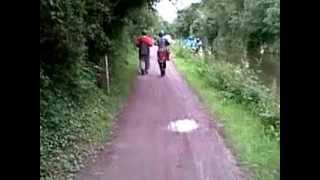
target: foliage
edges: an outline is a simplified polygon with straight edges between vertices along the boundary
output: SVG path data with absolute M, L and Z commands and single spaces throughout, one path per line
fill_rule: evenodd
M 274 128 L 272 134 L 279 138 L 280 113 L 279 110 L 279 98 L 272 94 L 270 90 L 261 82 L 257 76 L 252 70 L 245 68 L 238 67 L 232 64 L 223 62 L 216 62 L 209 65 L 207 64 L 199 64 L 199 73 L 207 79 L 209 85 L 214 87 L 221 91 L 221 92 L 226 98 L 235 100 L 236 102 L 243 103 L 247 104 L 251 109 L 252 113 L 256 114 L 265 121 L 266 127 L 270 129 Z
M 68 91 L 62 90 L 58 87 L 53 86 L 53 82 L 41 72 L 40 76 L 42 84 L 40 91 L 41 100 L 40 103 L 41 108 L 40 115 L 40 150 L 41 154 L 40 163 L 40 175 L 41 179 L 51 178 L 56 179 L 66 179 L 80 168 L 84 163 L 85 158 L 90 154 L 95 153 L 97 147 L 105 142 L 107 135 L 120 106 L 120 105 L 128 93 L 128 89 L 135 69 L 132 62 L 127 66 L 122 66 L 121 73 L 119 69 L 111 84 L 112 87 L 110 96 L 107 96 L 104 90 L 97 88 L 95 81 L 95 72 L 93 64 L 81 67 L 82 78 L 78 80 L 77 98 L 74 98 Z M 135 57 L 136 54 L 131 51 L 127 56 Z
M 237 103 L 236 99 L 231 99 L 227 97 L 218 89 L 208 84 L 207 76 L 204 76 L 199 72 L 205 64 L 197 59 L 185 58 L 177 57 L 175 61 L 176 67 L 183 73 L 187 80 L 199 95 L 201 99 L 207 106 L 210 113 L 214 114 L 219 125 L 218 127 L 223 127 L 218 129 L 224 137 L 227 144 L 230 146 L 238 160 L 240 167 L 246 170 L 250 170 L 245 173 L 253 178 L 251 179 L 264 180 L 272 180 L 279 179 L 280 175 L 280 152 L 279 143 L 276 138 L 269 137 L 270 133 L 265 133 L 266 125 L 261 117 L 256 114 L 250 112 L 250 107 L 249 109 L 245 103 Z
M 197 12 L 198 4 L 192 4 L 189 8 L 178 11 L 178 16 L 176 22 L 175 21 L 176 27 L 176 34 L 179 36 L 187 37 L 190 33 L 190 29 L 192 24 L 198 16 Z
M 96 148 L 104 142 L 117 112 L 119 106 L 126 95 L 134 72 L 133 59 L 138 56 L 134 51 L 133 41 L 134 36 L 140 34 L 143 25 L 147 27 L 152 27 L 154 23 L 149 17 L 156 18 L 156 14 L 152 8 L 153 0 L 139 0 L 132 2 L 125 0 L 116 1 L 110 0 L 63 0 L 40 0 L 40 7 L 40 123 L 40 179 L 69 179 L 73 172 L 78 170 L 86 157 L 94 152 Z M 94 67 L 100 64 L 100 60 L 105 54 L 109 56 L 111 76 L 111 94 L 107 95 L 105 90 L 97 87 L 97 72 Z
M 279 130 L 280 124 L 280 102 L 279 97 L 275 94 L 260 81 L 256 73 L 251 69 L 235 65 L 227 62 L 221 61 L 214 61 L 206 62 L 200 59 L 192 60 L 190 58 L 191 56 L 185 55 L 189 52 L 184 52 L 184 55 L 182 57 L 181 54 L 182 48 L 176 47 L 175 49 L 177 57 L 184 58 L 190 61 L 194 61 L 195 67 L 200 76 L 202 76 L 206 81 L 208 86 L 213 87 L 218 90 L 226 99 L 231 99 L 235 102 L 245 104 L 251 112 L 261 118 L 266 126 L 268 133 L 273 136 L 279 140 L 280 136 Z
M 219 59 L 228 59 L 234 61 L 236 61 L 243 57 L 248 58 L 258 58 L 262 55 L 259 53 L 261 48 L 265 48 L 265 52 L 275 53 L 279 56 L 280 21 L 280 0 L 204 0 L 200 3 L 194 4 L 187 9 L 178 12 L 178 17 L 175 23 L 176 34 L 181 37 L 185 37 L 189 35 L 194 35 L 199 36 L 204 40 L 206 49 L 211 51 Z
M 188 49 L 179 47 L 180 46 L 173 46 L 174 52 L 175 50 L 175 54 L 178 58 L 179 57 L 187 59 L 191 59 L 192 57 L 192 55 Z
M 209 85 L 218 89 L 226 98 L 235 100 L 237 102 L 246 104 L 251 109 L 252 113 L 256 114 L 263 119 L 270 134 L 274 135 L 279 138 L 280 115 L 279 110 L 279 97 L 271 92 L 259 79 L 256 73 L 252 70 L 245 67 L 234 65 L 249 62 L 252 60 L 260 59 L 264 60 L 269 58 L 262 58 L 263 56 L 273 53 L 275 57 L 279 57 L 280 48 L 279 44 L 280 34 L 280 0 L 204 0 L 199 3 L 193 4 L 188 8 L 178 12 L 178 17 L 174 25 L 176 30 L 176 34 L 181 37 L 185 37 L 189 35 L 195 35 L 202 38 L 206 57 L 206 61 L 197 60 L 197 67 L 200 74 L 205 77 Z M 176 51 L 178 56 L 188 59 L 193 57 L 181 49 L 177 48 Z M 260 53 L 262 48 L 265 53 Z

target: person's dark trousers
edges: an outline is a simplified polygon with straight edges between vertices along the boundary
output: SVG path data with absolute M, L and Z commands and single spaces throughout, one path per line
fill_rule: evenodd
M 150 66 L 150 56 L 148 55 L 144 57 L 145 65 L 145 71 L 148 75 L 148 71 Z
M 161 74 L 161 76 L 164 76 L 165 74 L 166 65 L 166 61 L 161 61 L 163 62 L 159 61 L 158 61 Z
M 141 55 L 140 57 L 140 61 L 139 65 L 141 70 L 142 75 L 146 73 L 147 74 L 149 69 L 150 63 L 149 56 L 147 55 Z

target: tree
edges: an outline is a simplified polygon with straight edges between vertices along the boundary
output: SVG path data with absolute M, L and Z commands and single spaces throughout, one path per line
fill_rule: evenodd
M 240 54 L 230 59 L 237 59 L 241 56 L 245 56 L 248 54 L 255 56 L 259 56 L 259 51 L 262 46 L 269 50 L 269 52 L 279 52 L 280 24 L 279 20 L 280 12 L 280 4 L 279 0 L 204 0 L 200 3 L 194 4 L 188 8 L 178 12 L 178 17 L 175 23 L 177 36 L 185 37 L 191 34 L 196 35 L 208 40 L 212 50 L 216 48 L 216 53 L 221 54 L 220 58 L 228 58 L 229 54 L 229 50 L 233 54 Z

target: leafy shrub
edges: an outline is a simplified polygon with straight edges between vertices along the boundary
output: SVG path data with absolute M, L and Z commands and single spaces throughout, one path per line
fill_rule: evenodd
M 266 126 L 266 132 L 275 137 L 279 140 L 280 136 L 279 128 L 280 126 L 280 102 L 278 96 L 271 92 L 271 90 L 262 83 L 255 72 L 251 69 L 232 64 L 224 61 L 211 61 L 209 63 L 200 59 L 197 59 L 192 62 L 196 65 L 196 69 L 199 74 L 207 80 L 207 85 L 219 90 L 220 92 L 225 98 L 234 100 L 235 102 L 246 104 L 253 114 L 255 114 L 261 118 Z M 184 53 L 184 51 L 176 47 L 177 56 L 181 57 L 180 53 Z M 184 59 L 189 61 L 192 59 Z
M 209 65 L 208 71 L 201 73 L 206 74 L 209 84 L 216 88 L 221 90 L 227 98 L 233 99 L 238 102 L 247 104 L 250 108 L 254 114 L 256 114 L 264 120 L 267 126 L 271 126 L 277 130 L 278 130 L 280 120 L 279 105 L 279 101 L 278 97 L 274 97 L 270 90 L 261 82 L 259 80 L 256 74 L 252 70 L 233 65 L 225 62 L 215 62 Z
M 174 45 L 173 47 L 174 53 L 175 51 L 176 56 L 181 57 L 187 59 L 188 59 L 192 58 L 192 54 L 189 49 L 183 48 L 182 48 L 178 45 Z
M 76 80 L 78 88 L 73 91 L 71 90 L 63 89 L 63 86 L 54 86 L 54 82 L 40 71 L 41 86 L 40 91 L 40 149 L 41 154 L 40 161 L 40 179 L 66 179 L 79 169 L 82 166 L 85 159 L 89 154 L 93 154 L 100 145 L 104 143 L 115 116 L 118 111 L 121 102 L 128 92 L 129 83 L 132 78 L 132 73 L 134 72 L 132 63 L 121 66 L 121 69 L 116 69 L 116 75 L 111 83 L 111 93 L 108 97 L 105 90 L 98 88 L 95 83 L 95 71 L 92 64 L 82 64 L 78 74 L 82 75 Z M 125 58 L 136 56 L 131 49 Z
M 83 1 L 75 0 L 40 0 L 40 109 L 40 179 L 69 179 L 73 172 L 77 171 L 85 158 L 105 139 L 110 125 L 118 109 L 121 99 L 125 97 L 133 71 L 128 58 L 138 57 L 133 51 L 133 36 L 140 33 L 139 25 L 150 27 L 157 22 L 148 20 L 150 16 L 155 17 L 155 13 L 149 9 L 154 0 L 138 0 L 132 3 L 125 0 L 116 1 L 102 0 L 93 1 L 87 0 Z M 111 73 L 111 95 L 107 96 L 103 89 L 99 89 L 96 84 L 96 71 L 93 67 L 99 64 L 99 59 L 108 53 Z M 149 13 L 146 17 L 140 14 Z M 129 13 L 135 13 L 134 17 Z
M 69 173 L 78 169 L 81 159 L 76 159 L 83 157 L 83 150 L 81 146 L 92 141 L 92 138 L 97 138 L 98 134 L 96 131 L 105 128 L 106 115 L 107 113 L 104 107 L 106 105 L 107 99 L 106 95 L 101 90 L 96 87 L 89 74 L 89 72 L 82 72 L 88 77 L 78 80 L 79 86 L 82 89 L 77 89 L 78 98 L 74 98 L 69 94 L 56 87 L 52 87 L 52 83 L 47 77 L 43 76 L 42 79 L 43 86 L 40 90 L 41 94 L 41 99 L 40 103 L 41 107 L 40 116 L 40 149 L 41 155 L 40 162 L 41 178 L 48 177 L 56 178 L 60 179 Z M 89 71 L 93 71 L 92 67 Z

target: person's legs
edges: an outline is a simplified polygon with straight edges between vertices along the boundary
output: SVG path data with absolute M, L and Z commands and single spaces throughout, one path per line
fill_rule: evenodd
M 159 68 L 161 75 L 161 77 L 163 73 L 162 70 L 162 62 L 158 60 Z
M 163 75 L 165 75 L 166 65 L 166 61 L 164 61 L 163 64 Z
M 141 72 L 141 75 L 144 75 L 145 71 L 144 72 L 145 62 L 143 58 L 140 58 L 139 63 L 139 68 Z
M 161 72 L 161 62 L 158 60 L 159 68 Z
M 144 60 L 145 62 L 145 71 L 147 75 L 148 73 L 148 72 L 150 65 L 150 57 L 149 56 L 145 56 Z
M 159 64 L 161 75 L 162 78 L 165 74 L 165 61 L 161 61 L 161 63 L 159 60 Z

